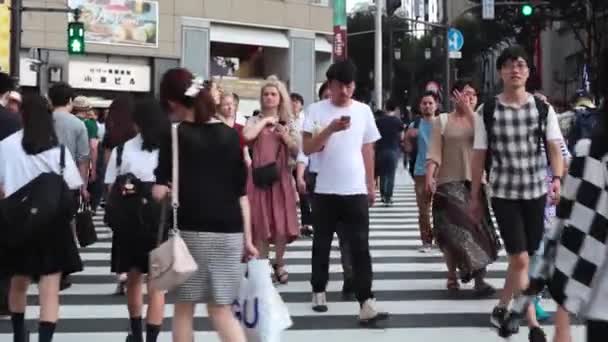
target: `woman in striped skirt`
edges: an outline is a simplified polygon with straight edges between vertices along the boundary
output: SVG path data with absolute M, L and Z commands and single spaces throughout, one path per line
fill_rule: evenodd
M 191 278 L 176 289 L 176 301 L 173 322 L 173 342 L 193 342 L 193 319 L 196 303 L 206 303 L 210 319 L 222 341 L 246 342 L 244 331 L 230 309 L 232 304 L 237 297 L 244 272 L 241 261 L 244 253 L 246 257 L 258 255 L 251 238 L 249 206 L 246 194 L 246 182 L 247 172 L 237 131 L 215 118 L 217 103 L 211 91 L 200 87 L 190 72 L 184 69 L 172 69 L 163 76 L 160 89 L 162 103 L 176 121 L 180 121 L 178 129 L 179 176 L 178 185 L 179 195 L 178 224 L 181 236 L 199 267 L 197 271 Z M 157 185 L 153 189 L 155 199 L 163 199 L 169 194 L 172 171 L 172 149 L 171 140 L 168 136 L 160 149 L 158 167 L 155 172 Z

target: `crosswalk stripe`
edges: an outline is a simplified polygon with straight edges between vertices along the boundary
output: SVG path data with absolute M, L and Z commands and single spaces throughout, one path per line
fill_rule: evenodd
M 396 187 L 393 206 L 387 207 L 378 204 L 370 210 L 370 242 L 374 273 L 374 290 L 380 308 L 392 314 L 385 329 L 380 331 L 361 330 L 357 324 L 358 304 L 341 298 L 342 274 L 338 239 L 334 239 L 330 258 L 330 281 L 327 290 L 330 311 L 322 315 L 311 311 L 310 262 L 312 239 L 303 237 L 288 246 L 286 256 L 287 269 L 290 273 L 290 283 L 278 288 L 292 315 L 294 326 L 284 334 L 284 340 L 290 342 L 309 341 L 312 336 L 319 342 L 358 340 L 380 338 L 384 341 L 402 341 L 405 335 L 409 340 L 444 341 L 446 336 L 455 341 L 461 341 L 456 336 L 465 336 L 462 341 L 475 342 L 498 340 L 496 333 L 488 328 L 489 314 L 496 302 L 496 298 L 476 299 L 472 291 L 472 284 L 463 284 L 459 294 L 452 296 L 445 290 L 446 267 L 441 254 L 436 251 L 427 254 L 419 252 L 420 244 L 414 188 L 410 185 Z M 80 249 L 85 271 L 71 276 L 74 285 L 61 293 L 60 319 L 55 337 L 57 341 L 74 342 L 124 341 L 128 327 L 126 297 L 112 295 L 117 277 L 109 272 L 112 230 L 103 226 L 103 209 L 95 218 L 99 241 L 91 247 Z M 506 273 L 506 254 L 501 251 L 499 260 L 488 268 L 487 281 L 498 289 L 502 287 Z M 198 338 L 214 342 L 219 341 L 213 333 L 204 308 L 199 306 L 195 323 Z M 27 318 L 31 330 L 35 330 L 35 319 L 38 314 L 38 289 L 32 286 L 28 292 Z M 173 314 L 174 297 L 169 293 L 165 310 L 166 317 L 159 342 L 170 342 L 171 318 Z M 9 321 L 0 321 L 0 340 L 8 340 L 11 330 Z M 549 299 L 542 303 L 551 311 L 556 307 Z M 516 342 L 528 340 L 526 334 L 521 334 L 512 340 Z

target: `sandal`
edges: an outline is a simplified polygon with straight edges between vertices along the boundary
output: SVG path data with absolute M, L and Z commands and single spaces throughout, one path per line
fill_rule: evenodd
M 274 277 L 277 282 L 283 285 L 287 284 L 288 282 L 288 272 L 285 270 L 284 265 L 275 264 L 273 265 L 274 273 Z
M 460 290 L 460 285 L 458 280 L 457 277 L 453 276 L 455 277 L 448 277 L 447 283 L 446 288 L 447 286 L 448 291 L 453 292 L 451 291 L 456 291 Z

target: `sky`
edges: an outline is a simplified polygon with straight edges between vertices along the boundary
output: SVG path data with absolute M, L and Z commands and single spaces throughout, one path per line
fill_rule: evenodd
M 347 5 L 347 12 L 350 12 L 354 6 L 358 3 L 366 2 L 369 0 L 348 0 L 346 1 Z

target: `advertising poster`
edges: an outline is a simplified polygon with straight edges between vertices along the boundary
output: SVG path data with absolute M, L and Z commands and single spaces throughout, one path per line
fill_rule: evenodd
M 9 7 L 10 3 L 10 0 L 0 0 L 0 71 L 2 72 L 9 73 L 10 61 L 10 30 L 11 16 Z
M 141 0 L 68 0 L 68 7 L 73 8 L 79 8 L 81 12 L 80 20 L 85 24 L 85 39 L 87 43 L 157 48 L 158 44 L 158 2 Z M 68 19 L 73 20 L 71 13 Z

